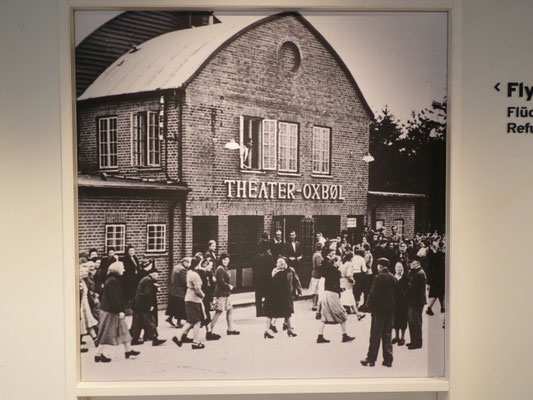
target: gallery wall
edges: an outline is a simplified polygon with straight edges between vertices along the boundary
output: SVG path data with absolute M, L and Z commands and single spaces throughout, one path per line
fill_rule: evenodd
M 456 164 L 452 167 L 451 272 L 452 283 L 449 326 L 451 330 L 451 400 L 530 399 L 529 383 L 533 377 L 530 361 L 533 357 L 531 312 L 533 280 L 530 252 L 533 194 L 531 159 L 533 152 L 533 136 L 525 134 L 506 135 L 506 106 L 528 106 L 523 99 L 508 99 L 505 93 L 495 91 L 494 86 L 497 82 L 522 81 L 533 85 L 531 39 L 533 35 L 533 0 L 464 0 L 461 26 L 463 54 L 453 73 L 463 77 L 463 99 L 453 98 L 459 130 L 451 136 Z M 0 399 L 65 399 L 65 364 L 63 322 L 63 267 L 62 249 L 60 113 L 59 100 L 59 16 L 57 0 L 6 0 L 0 6 L 0 245 L 2 256 L 0 282 Z M 294 395 L 275 398 L 304 399 L 437 400 L 436 393 L 400 394 L 387 393 L 368 395 Z M 250 396 L 221 396 L 227 400 Z M 275 397 L 263 395 L 256 398 L 267 400 Z

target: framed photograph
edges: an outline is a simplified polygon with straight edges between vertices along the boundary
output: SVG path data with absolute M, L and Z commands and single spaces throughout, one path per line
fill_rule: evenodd
M 65 257 L 72 269 L 65 272 L 67 357 L 72 368 L 67 374 L 67 387 L 73 398 L 104 395 L 201 394 L 380 391 L 448 391 L 448 330 L 446 324 L 449 258 L 447 182 L 450 156 L 449 94 L 451 1 L 427 6 L 411 2 L 385 9 L 354 4 L 290 5 L 203 4 L 200 9 L 191 3 L 93 5 L 89 2 L 64 2 L 61 11 L 66 26 L 61 44 L 69 49 L 62 59 L 65 120 L 63 126 L 65 225 Z

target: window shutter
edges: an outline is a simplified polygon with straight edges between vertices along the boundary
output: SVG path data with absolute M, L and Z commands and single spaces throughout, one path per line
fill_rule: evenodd
M 244 145 L 244 124 L 245 120 L 244 116 L 240 116 L 239 119 L 239 131 L 240 159 L 240 169 L 244 168 L 244 155 L 243 151 Z
M 276 120 L 266 119 L 262 121 L 262 142 L 263 147 L 262 151 L 263 155 L 263 168 L 266 170 L 276 170 L 277 152 L 277 139 L 276 124 Z

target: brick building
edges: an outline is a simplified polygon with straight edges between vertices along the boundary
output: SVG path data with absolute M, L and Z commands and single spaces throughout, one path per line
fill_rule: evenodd
M 79 233 L 80 250 L 95 246 L 102 251 L 110 245 L 133 243 L 143 254 L 156 256 L 165 283 L 169 267 L 178 257 L 205 250 L 208 239 L 218 240 L 218 253 L 228 252 L 232 260 L 232 278 L 236 287 L 245 290 L 252 285 L 251 263 L 259 234 L 281 229 L 285 238 L 294 229 L 303 247 L 305 259 L 300 272 L 304 282 L 308 281 L 315 232 L 321 231 L 326 236 L 335 236 L 344 228 L 356 236 L 364 225 L 382 221 L 387 227 L 399 219 L 382 204 L 398 198 L 368 194 L 368 165 L 363 159 L 369 147 L 369 126 L 373 115 L 348 68 L 321 34 L 299 13 L 281 13 L 244 25 L 215 24 L 166 33 L 144 42 L 119 58 L 87 88 L 78 99 Z M 406 234 L 414 233 L 414 206 L 407 204 L 408 218 L 404 226 Z M 369 197 L 381 199 L 376 209 L 369 209 Z

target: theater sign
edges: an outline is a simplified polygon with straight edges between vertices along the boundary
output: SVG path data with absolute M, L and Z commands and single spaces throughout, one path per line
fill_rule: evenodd
M 344 201 L 343 186 L 338 184 L 318 184 L 306 183 L 301 185 L 291 182 L 260 182 L 257 180 L 235 180 L 224 180 L 227 198 L 258 199 L 268 199 L 293 200 L 301 197 L 307 200 L 331 200 Z

